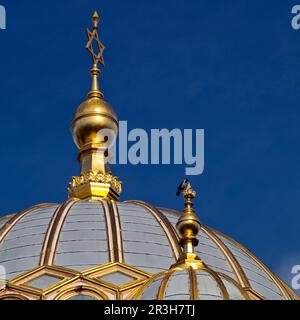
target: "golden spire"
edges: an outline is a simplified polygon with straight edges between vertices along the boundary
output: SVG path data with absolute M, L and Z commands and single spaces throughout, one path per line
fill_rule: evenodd
M 103 52 L 104 48 L 103 44 L 100 42 L 98 33 L 99 21 L 99 16 L 96 11 L 92 16 L 93 26 L 93 31 L 87 30 L 88 42 L 86 46 L 92 57 L 93 61 L 93 65 L 90 71 L 92 78 L 92 87 L 85 100 L 78 108 L 75 114 L 71 125 L 74 141 L 79 149 L 79 154 L 78 159 L 81 164 L 81 176 L 73 177 L 68 189 L 70 198 L 71 197 L 93 201 L 98 201 L 104 198 L 110 198 L 116 200 L 119 198 L 121 191 L 121 183 L 118 178 L 113 176 L 109 169 L 108 160 L 109 147 L 108 143 L 113 141 L 118 132 L 118 119 L 113 109 L 108 103 L 103 100 L 103 95 L 99 88 L 98 79 L 100 74 L 99 63 L 104 66 Z
M 196 196 L 196 192 L 192 188 L 190 183 L 185 180 L 184 181 L 179 188 L 178 194 L 182 193 L 184 197 L 185 201 L 185 207 L 182 215 L 176 225 L 178 231 L 181 237 L 179 244 L 180 244 L 183 250 L 181 255 L 178 261 L 175 266 L 181 265 L 190 266 L 196 269 L 204 267 L 204 263 L 202 261 L 195 252 L 195 248 L 199 242 L 197 238 L 197 234 L 199 233 L 201 226 L 200 222 L 193 207 L 193 200 Z
M 104 61 L 103 54 L 105 47 L 101 42 L 99 38 L 98 29 L 100 19 L 96 10 L 92 17 L 93 25 L 93 29 L 92 33 L 87 27 L 86 33 L 87 31 L 88 42 L 86 48 L 90 53 L 92 57 L 93 61 L 93 66 L 90 72 L 92 79 L 92 85 L 91 90 L 88 95 L 89 98 L 96 97 L 103 98 L 103 95 L 99 88 L 98 78 L 100 74 L 100 69 L 98 68 L 99 62 L 104 68 L 105 64 Z M 96 53 L 94 48 L 94 47 L 96 47 Z

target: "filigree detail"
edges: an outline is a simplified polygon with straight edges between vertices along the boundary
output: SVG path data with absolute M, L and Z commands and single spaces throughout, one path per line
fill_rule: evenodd
M 69 189 L 68 187 L 69 194 L 74 194 L 76 188 L 77 188 L 83 185 L 93 182 L 93 183 L 97 183 L 110 184 L 113 189 L 119 194 L 121 193 L 122 189 L 122 182 L 118 181 L 118 177 L 113 176 L 112 173 L 99 173 L 91 171 L 90 172 L 84 173 L 83 173 L 79 176 L 74 176 L 69 184 Z

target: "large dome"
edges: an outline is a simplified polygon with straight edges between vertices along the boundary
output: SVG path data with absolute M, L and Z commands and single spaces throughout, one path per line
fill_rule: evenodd
M 117 299 L 144 298 L 136 293 L 148 283 L 169 269 L 177 260 L 182 250 L 178 244 L 179 235 L 176 230 L 176 223 L 182 213 L 168 209 L 159 209 L 140 201 L 129 201 L 121 203 L 111 200 L 103 200 L 99 202 L 90 202 L 71 199 L 62 204 L 41 204 L 0 220 L 0 264 L 6 268 L 8 284 L 7 288 L 0 293 L 1 299 Z M 198 255 L 210 269 L 226 282 L 229 293 L 228 298 L 271 299 L 281 300 L 297 298 L 296 294 L 244 247 L 228 237 L 208 227 L 202 226 L 198 236 L 199 244 L 196 249 Z M 181 289 L 173 285 L 170 279 L 170 289 L 176 292 L 164 299 L 188 298 L 179 292 L 189 290 L 188 282 L 181 282 Z M 205 291 L 200 293 L 202 298 L 211 297 L 210 293 L 213 289 L 213 282 L 208 282 L 203 287 Z M 148 298 L 157 299 L 156 294 L 148 295 Z M 181 277 L 189 277 L 181 271 Z M 215 296 L 216 300 L 224 296 Z

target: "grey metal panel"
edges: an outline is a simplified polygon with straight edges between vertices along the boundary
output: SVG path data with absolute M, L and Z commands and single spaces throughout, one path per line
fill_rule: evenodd
M 120 272 L 117 272 L 101 277 L 101 280 L 111 283 L 117 286 L 120 286 L 130 282 L 136 279 L 134 278 L 133 278 Z
M 172 253 L 170 256 L 170 247 L 166 245 L 156 244 L 149 242 L 140 243 L 142 242 L 137 242 L 125 241 L 123 247 L 124 245 L 124 250 L 127 252 L 135 253 L 136 252 L 142 252 L 145 254 L 158 255 L 164 257 L 173 258 L 173 257 Z
M 41 244 L 39 243 L 40 244 L 35 244 L 28 246 L 24 246 L 20 245 L 19 247 L 12 248 L 4 250 L 1 251 L 1 262 L 3 263 L 9 261 L 13 261 L 28 257 L 30 257 L 34 254 L 39 253 L 40 247 L 41 249 Z
M 241 249 L 239 248 L 233 243 L 227 239 L 221 236 L 219 236 L 229 249 L 232 252 L 243 269 L 250 283 L 254 290 L 255 290 L 266 298 L 274 300 L 279 300 L 283 299 L 281 292 L 268 275 L 252 258 Z
M 69 253 L 64 252 L 62 253 L 56 254 L 56 260 L 55 264 L 59 266 L 62 266 L 79 271 L 81 271 L 103 264 L 108 263 L 108 259 L 107 258 L 108 252 L 106 251 L 101 252 L 99 251 L 93 252 L 91 251 L 81 252 L 77 251 L 79 252 Z
M 38 261 L 37 256 L 32 256 L 20 259 L 15 259 L 8 261 L 4 262 L 0 262 L 1 265 L 5 268 L 7 273 L 6 276 L 8 280 L 10 280 L 31 270 L 37 267 L 37 265 Z
M 105 218 L 103 208 L 100 202 L 95 203 L 89 202 L 78 202 L 72 206 L 68 214 L 62 229 L 58 243 L 55 259 L 55 264 L 81 271 L 101 264 L 108 263 L 109 259 L 107 239 L 107 234 Z
M 28 235 L 20 236 L 16 236 L 15 238 L 5 239 L 7 248 L 7 250 L 13 249 L 17 247 L 30 246 L 34 245 L 35 243 L 37 244 L 41 243 L 40 242 L 41 235 L 44 235 L 44 232 L 40 232 L 42 233 L 31 235 L 29 238 Z M 0 252 L 0 256 L 1 258 L 1 254 Z
M 191 299 L 189 294 L 174 294 L 170 295 L 166 298 L 163 300 L 177 300 L 175 301 L 182 300 L 189 300 Z
M 157 300 L 157 295 L 159 291 L 160 286 L 163 279 L 163 276 L 162 276 L 158 278 L 147 287 L 144 291 L 140 298 L 140 300 Z
M 87 230 L 82 229 L 84 230 L 64 230 L 64 241 L 72 241 L 75 239 L 81 239 L 84 241 L 89 240 L 93 241 L 97 240 L 102 241 L 106 241 L 107 237 L 107 231 L 105 230 L 93 230 L 85 229 Z
M 162 229 L 159 225 L 154 226 L 149 224 L 136 223 L 133 219 L 131 223 L 123 223 L 123 220 L 121 216 L 122 222 L 121 220 L 122 230 L 124 230 L 125 236 L 126 238 L 126 234 L 128 231 L 139 232 L 146 232 L 150 234 L 164 236 L 165 240 L 164 242 L 167 243 L 168 240 L 167 239 L 165 234 Z M 120 213 L 120 217 L 122 214 L 123 213 Z
M 126 263 L 142 269 L 147 272 L 152 273 L 157 273 L 161 271 L 168 270 L 173 263 L 174 265 L 174 260 L 175 259 L 162 256 L 152 254 L 134 253 L 129 253 L 127 252 L 125 256 L 126 258 Z
M 42 246 L 46 232 L 52 216 L 59 205 L 54 205 L 38 209 L 33 211 L 21 219 L 12 229 L 5 238 L 0 247 L 0 263 L 6 268 L 7 274 L 7 278 L 10 279 L 26 272 L 38 266 Z
M 229 295 L 229 299 L 232 300 L 246 300 L 245 298 L 238 287 L 232 283 L 230 282 L 226 279 L 222 277 L 221 278 L 221 279 L 226 288 Z
M 199 300 L 207 301 L 210 300 L 214 301 L 217 300 L 223 300 L 223 298 L 219 296 L 212 295 L 206 294 L 203 294 L 199 295 Z
M 190 284 L 191 280 L 190 279 L 189 272 L 186 270 L 181 270 L 183 271 L 178 271 L 172 274 L 169 280 L 166 288 L 164 300 L 171 300 L 178 299 L 178 296 L 187 297 L 187 299 L 182 298 L 184 299 L 182 300 L 189 300 L 190 298 L 190 289 L 191 291 Z
M 135 239 L 135 241 L 151 243 L 158 243 L 160 244 L 165 241 L 165 238 L 166 236 L 162 234 L 153 233 L 149 232 L 137 231 L 128 231 L 124 234 L 123 239 L 123 240 L 128 241 L 130 241 L 130 239 Z
M 139 205 L 122 203 L 117 203 L 118 207 L 122 231 L 124 254 L 125 263 L 141 268 L 148 272 L 154 273 L 169 269 L 171 265 L 175 263 L 175 259 L 167 237 L 164 231 L 154 216 L 147 210 Z
M 201 229 L 197 237 L 199 241 L 199 245 L 197 246 L 196 251 L 199 257 L 210 267 L 217 272 L 221 272 L 227 275 L 236 280 L 237 280 L 236 275 L 222 251 L 220 249 L 212 239 L 208 237 Z M 169 220 L 172 224 L 176 230 L 176 224 L 180 216 L 176 217 L 175 214 L 170 213 L 166 210 L 160 210 Z
M 57 283 L 63 279 L 56 277 L 55 277 L 48 275 L 43 275 L 25 284 L 38 289 L 43 289 L 47 288 L 56 283 Z
M 177 216 L 175 213 L 170 213 L 172 212 L 163 209 L 159 209 L 160 212 L 166 216 L 173 226 L 176 226 L 176 224 L 178 221 L 181 215 L 181 214 L 179 211 Z
M 197 272 L 196 270 L 197 278 L 197 282 L 199 299 L 202 300 L 222 300 L 223 296 L 220 288 L 217 282 L 210 274 L 203 270 L 198 270 Z

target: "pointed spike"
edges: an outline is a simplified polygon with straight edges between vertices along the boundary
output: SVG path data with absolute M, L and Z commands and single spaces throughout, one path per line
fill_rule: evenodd
M 97 11 L 95 11 L 92 17 L 92 20 L 94 24 L 94 28 L 98 28 L 99 20 L 100 20 L 99 15 Z
M 99 15 L 97 11 L 94 11 L 92 18 L 95 19 L 99 19 Z

